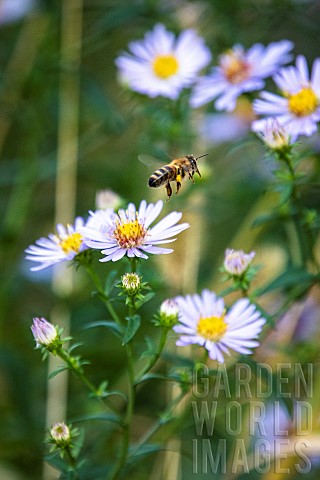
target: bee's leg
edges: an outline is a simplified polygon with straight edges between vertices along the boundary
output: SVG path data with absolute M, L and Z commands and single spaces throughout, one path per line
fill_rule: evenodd
M 200 178 L 201 176 L 201 175 L 199 170 L 198 168 L 194 171 L 196 171 L 196 174 L 197 172 Z
M 176 193 L 177 195 L 181 187 L 181 181 L 182 179 L 180 174 L 179 173 L 176 177 L 176 186 L 177 188 Z
M 171 182 L 167 182 L 167 184 L 165 186 L 167 194 L 167 198 L 168 196 L 167 200 L 169 200 L 171 198 L 172 194 L 172 189 L 170 183 Z

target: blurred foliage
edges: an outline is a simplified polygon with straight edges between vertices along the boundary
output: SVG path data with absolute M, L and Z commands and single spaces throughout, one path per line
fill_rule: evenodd
M 295 42 L 295 54 L 303 54 L 312 61 L 319 53 L 320 2 L 315 1 L 281 0 L 163 0 L 85 0 L 83 5 L 82 60 L 79 71 L 61 63 L 61 7 L 64 0 L 41 0 L 29 15 L 17 21 L 0 25 L 1 48 L 0 53 L 0 212 L 1 217 L 0 320 L 1 345 L 0 362 L 0 388 L 1 396 L 0 478 L 18 480 L 41 479 L 47 371 L 34 348 L 29 326 L 33 316 L 49 316 L 56 299 L 51 288 L 51 273 L 31 274 L 23 250 L 38 238 L 54 230 L 55 186 L 59 113 L 59 94 L 61 74 L 69 69 L 80 78 L 79 152 L 78 159 L 76 210 L 80 215 L 93 208 L 97 190 L 110 188 L 129 201 L 138 202 L 142 199 L 164 198 L 165 191 L 148 191 L 147 180 L 153 169 L 138 161 L 138 154 L 156 155 L 160 160 L 178 155 L 210 153 L 203 162 L 211 171 L 193 186 L 183 185 L 181 194 L 171 199 L 166 209 L 182 211 L 202 218 L 199 237 L 201 255 L 198 276 L 200 287 L 216 285 L 215 274 L 220 266 L 224 249 L 235 240 L 234 248 L 250 249 L 258 240 L 267 246 L 272 269 L 272 245 L 281 245 L 281 261 L 286 262 L 285 226 L 279 222 L 246 231 L 252 212 L 263 213 L 274 200 L 262 198 L 274 166 L 266 157 L 260 143 L 250 134 L 242 141 L 203 147 L 194 126 L 186 122 L 184 106 L 176 106 L 174 126 L 166 116 L 167 102 L 158 98 L 146 108 L 141 107 L 147 100 L 123 89 L 118 82 L 114 60 L 131 40 L 140 38 L 159 21 L 174 32 L 190 26 L 197 29 L 213 52 L 213 62 L 222 51 L 238 42 L 249 48 L 255 42 L 267 43 L 286 38 Z M 107 376 L 111 382 L 122 382 L 123 357 L 110 333 L 102 329 L 80 330 L 87 320 L 102 320 L 106 313 L 97 300 L 92 300 L 89 282 L 80 276 L 73 293 L 65 301 L 71 311 L 72 327 L 85 342 L 83 353 L 98 369 L 87 368 L 93 382 L 100 382 Z M 151 259 L 155 269 L 141 274 L 159 293 L 146 307 L 146 316 L 150 318 L 163 299 L 177 293 L 177 285 L 170 282 L 170 274 L 160 281 L 157 271 L 158 259 Z M 148 423 L 148 413 L 163 408 L 164 387 L 141 386 L 138 408 L 142 423 Z M 89 456 L 99 464 L 108 446 L 108 439 L 102 436 L 103 425 L 91 423 L 86 448 Z M 71 378 L 69 411 L 75 416 L 90 411 L 90 403 L 76 379 Z M 194 435 L 194 425 L 185 414 L 181 442 L 187 446 L 183 459 L 183 479 L 193 478 L 188 439 Z M 149 478 L 152 463 L 141 462 L 135 480 Z M 319 182 L 318 152 L 309 159 L 315 166 L 315 183 Z M 307 200 L 313 208 L 319 208 L 318 196 L 306 192 Z M 171 266 L 173 272 L 179 269 L 179 250 Z M 317 479 L 320 471 L 315 468 L 306 478 Z M 152 326 L 146 325 L 141 334 L 141 342 Z M 195 192 L 201 192 L 201 203 L 194 196 Z M 103 472 L 97 471 L 95 478 L 103 478 Z M 112 267 L 103 263 L 103 267 L 108 273 Z M 245 478 L 258 478 L 256 473 Z

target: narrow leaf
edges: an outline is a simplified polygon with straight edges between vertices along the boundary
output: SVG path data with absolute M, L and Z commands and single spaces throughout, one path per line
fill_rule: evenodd
M 131 341 L 136 334 L 139 329 L 141 323 L 141 319 L 139 315 L 133 315 L 135 316 L 125 317 L 128 322 L 128 323 L 122 342 L 123 346 L 124 345 Z

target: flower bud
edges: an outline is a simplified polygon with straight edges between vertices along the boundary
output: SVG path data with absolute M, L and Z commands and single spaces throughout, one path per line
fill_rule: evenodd
M 43 346 L 47 347 L 52 345 L 59 337 L 58 333 L 56 328 L 44 318 L 37 318 L 37 317 L 33 319 L 33 324 L 31 327 L 32 333 L 36 342 L 37 347 Z
M 128 295 L 131 296 L 135 295 L 140 291 L 141 287 L 141 278 L 138 274 L 134 273 L 128 273 L 126 274 L 121 277 L 123 291 Z
M 266 121 L 263 130 L 258 134 L 267 147 L 271 149 L 276 151 L 283 150 L 288 148 L 290 144 L 290 135 L 283 126 L 279 122 L 275 117 Z
M 178 320 L 178 315 L 179 311 L 178 308 L 178 304 L 175 299 L 167 299 L 161 304 L 159 314 L 159 323 L 163 326 L 171 328 Z
M 52 442 L 53 443 L 57 446 L 61 448 L 63 448 L 71 444 L 71 432 L 69 427 L 63 422 L 59 422 L 54 424 L 50 430 L 50 438 Z
M 251 262 L 255 255 L 255 252 L 253 252 L 246 254 L 241 250 L 226 249 L 225 253 L 224 266 L 226 272 L 233 276 L 240 276 L 244 274 L 248 268 Z
M 123 200 L 118 194 L 114 192 L 110 189 L 106 189 L 104 190 L 98 191 L 96 194 L 96 201 L 95 201 L 97 209 L 105 210 L 110 208 L 114 210 L 118 210 L 121 207 Z

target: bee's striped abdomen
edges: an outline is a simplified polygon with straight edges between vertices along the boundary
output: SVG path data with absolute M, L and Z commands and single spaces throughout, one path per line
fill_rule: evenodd
M 151 175 L 148 182 L 149 187 L 158 187 L 164 184 L 169 179 L 172 174 L 172 169 L 169 165 L 165 165 Z

